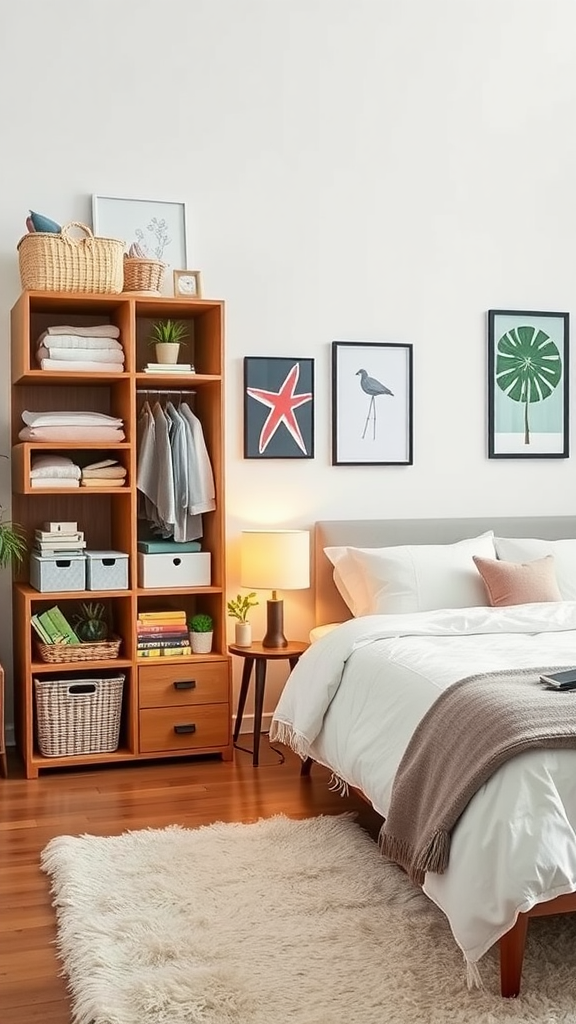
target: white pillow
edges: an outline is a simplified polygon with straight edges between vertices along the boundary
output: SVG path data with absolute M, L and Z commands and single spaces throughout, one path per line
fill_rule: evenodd
M 524 563 L 538 559 L 547 555 L 553 555 L 555 572 L 559 588 L 563 599 L 572 601 L 576 600 L 576 539 L 562 539 L 553 541 L 541 539 L 527 538 L 510 538 L 494 537 L 494 544 L 498 558 L 505 561 Z
M 385 613 L 404 613 L 449 608 L 488 606 L 486 590 L 473 562 L 473 556 L 494 558 L 495 553 L 492 530 L 477 537 L 446 545 L 407 545 L 382 548 L 329 548 L 323 549 L 334 565 L 334 582 L 354 616 Z

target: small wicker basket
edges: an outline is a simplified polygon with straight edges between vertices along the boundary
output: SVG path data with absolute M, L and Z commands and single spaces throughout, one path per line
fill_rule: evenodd
M 77 644 L 66 644 L 62 643 L 48 644 L 36 642 L 36 646 L 41 660 L 50 664 L 102 660 L 113 660 L 118 658 L 122 639 L 116 636 L 103 641 L 84 642 Z
M 124 278 L 123 291 L 148 292 L 160 293 L 166 264 L 161 261 L 138 257 L 134 257 L 124 254 Z
M 123 691 L 125 675 L 110 678 L 71 678 L 62 680 L 34 679 L 36 710 L 36 727 L 38 747 L 41 754 L 48 757 L 88 753 L 110 752 L 118 749 Z
M 123 260 L 124 242 L 117 239 L 95 237 L 88 227 L 78 222 L 71 222 L 63 226 L 60 233 L 32 232 L 22 237 L 18 244 L 20 275 L 23 290 L 30 290 L 116 294 L 122 292 L 123 280 Z M 69 231 L 74 226 L 84 231 L 86 236 L 79 238 L 70 236 Z

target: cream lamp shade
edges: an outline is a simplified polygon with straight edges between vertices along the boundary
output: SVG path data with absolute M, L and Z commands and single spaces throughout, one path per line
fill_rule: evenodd
M 308 531 L 296 530 L 249 530 L 241 533 L 241 557 L 240 586 L 256 590 L 261 589 L 272 590 L 272 598 L 267 603 L 267 632 L 262 642 L 265 647 L 283 647 L 288 644 L 283 632 L 283 602 L 277 598 L 276 590 L 307 589 L 310 585 L 310 536 Z

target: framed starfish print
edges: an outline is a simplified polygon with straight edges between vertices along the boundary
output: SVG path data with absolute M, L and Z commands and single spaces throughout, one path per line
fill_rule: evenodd
M 244 459 L 286 459 L 314 457 L 314 360 L 309 358 L 255 357 L 244 357 Z
M 332 465 L 413 465 L 412 363 L 413 351 L 411 344 L 360 342 L 332 342 Z

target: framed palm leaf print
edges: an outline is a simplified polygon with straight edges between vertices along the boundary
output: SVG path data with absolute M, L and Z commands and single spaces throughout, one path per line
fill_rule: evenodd
M 488 384 L 489 458 L 569 458 L 569 314 L 565 312 L 538 312 L 490 310 L 488 314 Z

